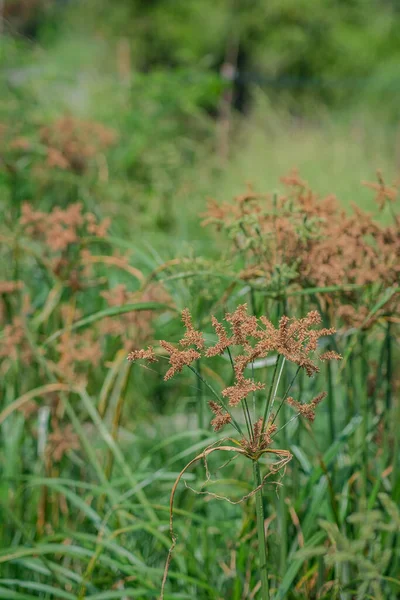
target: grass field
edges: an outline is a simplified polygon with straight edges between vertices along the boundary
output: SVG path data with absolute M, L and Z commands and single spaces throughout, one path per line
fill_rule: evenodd
M 165 574 L 164 598 L 396 600 L 400 593 L 399 377 L 399 219 L 396 178 L 399 152 L 397 131 L 368 114 L 339 114 L 315 109 L 313 117 L 296 118 L 255 89 L 253 110 L 243 118 L 233 114 L 227 160 L 218 154 L 219 124 L 204 113 L 194 112 L 189 97 L 158 105 L 166 82 L 152 79 L 121 83 L 98 54 L 94 71 L 88 46 L 81 73 L 74 68 L 82 53 L 68 51 L 62 78 L 57 72 L 59 47 L 51 58 L 39 51 L 22 66 L 15 57 L 16 70 L 38 68 L 7 88 L 0 101 L 0 195 L 1 221 L 0 322 L 0 470 L 0 599 L 68 599 L 159 598 Z M 141 362 L 139 350 L 152 346 L 160 362 Z M 173 528 L 171 540 L 170 497 L 173 490 Z M 300 173 L 282 181 L 295 166 Z M 164 381 L 165 372 L 172 367 L 174 376 Z M 205 352 L 219 342 L 220 352 Z M 361 182 L 377 182 L 373 190 Z

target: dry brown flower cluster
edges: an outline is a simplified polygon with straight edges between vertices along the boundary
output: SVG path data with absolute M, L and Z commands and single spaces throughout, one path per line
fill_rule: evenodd
M 248 440 L 246 439 L 242 440 L 242 445 L 246 447 L 246 449 L 253 453 L 255 453 L 260 450 L 262 450 L 270 446 L 273 440 L 273 436 L 277 430 L 277 425 L 273 424 L 274 415 L 272 415 L 267 426 L 264 430 L 262 429 L 263 421 L 262 416 L 254 423 L 253 428 L 252 437 Z
M 78 435 L 75 433 L 71 424 L 67 424 L 64 426 L 60 425 L 56 419 L 53 419 L 53 430 L 48 437 L 48 443 L 46 449 L 47 458 L 49 462 L 60 462 L 66 453 L 72 450 L 80 450 L 80 443 Z
M 313 422 L 315 418 L 315 410 L 319 403 L 327 396 L 327 392 L 323 392 L 318 395 L 309 403 L 305 403 L 303 404 L 290 397 L 287 398 L 287 403 L 291 406 L 301 415 L 311 422 Z
M 90 160 L 94 158 L 98 153 L 103 151 L 114 144 L 117 139 L 116 132 L 99 123 L 88 121 L 83 121 L 74 117 L 69 116 L 65 116 L 55 121 L 51 126 L 43 127 L 40 131 L 40 136 L 41 142 L 47 147 L 47 167 L 54 168 L 67 169 L 81 175 L 87 169 Z
M 393 213 L 393 225 L 383 226 L 357 207 L 353 207 L 353 214 L 347 215 L 333 195 L 321 199 L 295 171 L 281 179 L 287 187 L 287 194 L 277 196 L 257 194 L 250 189 L 246 194 L 236 197 L 233 203 L 218 204 L 215 200 L 210 200 L 203 225 L 214 224 L 220 232 L 226 230 L 234 241 L 236 251 L 245 257 L 245 268 L 241 275 L 245 279 L 261 279 L 269 285 L 277 266 L 286 268 L 287 279 L 281 281 L 282 286 L 291 284 L 305 288 L 312 287 L 341 286 L 345 284 L 366 284 L 378 282 L 386 286 L 397 284 L 400 276 L 400 216 Z M 379 184 L 367 184 L 377 191 L 377 203 L 382 207 L 383 199 L 394 203 L 398 188 L 386 186 L 379 173 Z
M 72 304 L 62 304 L 60 308 L 60 314 L 64 330 L 62 332 L 55 345 L 55 349 L 57 353 L 57 368 L 69 381 L 86 380 L 85 373 L 90 365 L 94 367 L 98 365 L 102 357 L 102 353 L 101 342 L 97 330 L 93 329 L 88 329 L 81 333 L 71 330 L 70 327 L 75 321 L 82 317 L 82 313 Z
M 100 237 L 104 237 L 107 233 L 108 228 L 111 220 L 107 219 L 99 223 L 96 217 L 91 213 L 82 214 L 83 207 L 81 203 L 72 203 L 66 208 L 55 207 L 48 213 L 40 211 L 34 210 L 29 203 L 23 203 L 21 212 L 20 223 L 28 235 L 36 239 L 43 241 L 48 248 L 53 252 L 62 252 L 68 249 L 70 245 L 78 243 L 83 235 L 92 235 Z
M 78 370 L 83 367 L 86 371 L 88 365 L 97 366 L 101 360 L 102 354 L 100 341 L 96 336 L 96 331 L 88 330 L 81 334 L 78 334 L 73 332 L 67 331 L 62 334 L 56 346 L 56 350 L 59 356 L 57 365 L 64 375 L 71 380 L 75 380 Z
M 215 432 L 219 431 L 227 424 L 231 423 L 232 419 L 230 414 L 226 411 L 217 403 L 213 401 L 209 401 L 209 406 L 212 412 L 214 413 L 215 417 L 211 420 L 211 424 Z
M 178 346 L 164 340 L 159 343 L 169 357 L 170 368 L 163 379 L 167 380 L 203 356 L 209 358 L 228 351 L 231 358 L 235 376 L 234 384 L 222 390 L 222 397 L 228 398 L 228 406 L 213 401 L 208 404 L 215 416 L 211 422 L 216 432 L 232 420 L 229 410 L 245 400 L 250 393 L 264 389 L 265 385 L 246 374 L 246 369 L 253 364 L 256 359 L 264 358 L 272 352 L 299 366 L 310 376 L 320 371 L 315 359 L 324 361 L 342 359 L 340 355 L 332 351 L 324 352 L 318 357 L 316 353 L 319 338 L 336 333 L 333 328 L 313 329 L 322 322 L 318 311 L 310 311 L 304 318 L 296 319 L 285 316 L 281 318 L 277 327 L 266 317 L 257 318 L 247 313 L 247 304 L 242 304 L 234 312 L 224 315 L 230 331 L 213 316 L 212 321 L 218 340 L 216 344 L 206 349 L 203 334 L 195 329 L 188 308 L 183 311 L 182 318 L 186 331 Z M 252 438 L 259 448 L 269 442 L 276 427 L 270 421 L 262 432 L 262 420 L 255 423 Z M 144 359 L 154 363 L 157 359 L 152 346 L 145 350 L 137 350 L 130 353 L 128 357 L 130 361 Z M 316 406 L 325 395 L 320 395 L 308 405 L 302 405 L 298 412 L 310 419 Z M 187 348 L 191 345 L 197 349 Z M 291 399 L 292 406 L 295 401 Z
M 13 316 L 11 323 L 5 325 L 0 340 L 0 359 L 9 359 L 3 363 L 3 370 L 8 368 L 9 361 L 15 361 L 19 358 L 23 364 L 29 364 L 32 355 L 32 351 L 26 339 L 24 324 L 23 319 L 19 316 Z
M 384 180 L 383 175 L 380 169 L 377 172 L 377 176 L 378 182 L 362 182 L 364 186 L 368 187 L 376 192 L 376 197 L 375 199 L 380 210 L 384 209 L 387 203 L 395 202 L 397 200 L 400 181 L 395 179 L 391 186 L 387 185 Z
M 71 288 L 78 289 L 85 285 L 84 280 L 90 276 L 90 251 L 84 247 L 84 240 L 91 236 L 102 238 L 106 236 L 110 222 L 108 218 L 99 222 L 96 216 L 91 213 L 84 213 L 82 203 L 72 203 L 66 208 L 55 207 L 48 213 L 33 209 L 29 203 L 23 203 L 21 211 L 20 223 L 25 234 L 32 239 L 42 244 L 42 256 L 55 275 L 69 284 Z

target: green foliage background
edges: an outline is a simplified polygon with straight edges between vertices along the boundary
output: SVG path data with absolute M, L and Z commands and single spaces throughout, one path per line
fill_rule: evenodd
M 359 185 L 381 167 L 388 182 L 397 175 L 400 156 L 398 114 L 400 87 L 400 3 L 386 0 L 94 0 L 62 2 L 47 0 L 5 0 L 0 38 L 0 124 L 7 126 L 8 138 L 0 137 L 0 213 L 13 243 L 1 244 L 1 281 L 21 277 L 28 282 L 34 310 L 30 327 L 36 362 L 29 368 L 19 361 L 1 382 L 1 412 L 25 392 L 54 381 L 43 365 L 42 344 L 63 327 L 56 301 L 72 302 L 96 324 L 106 306 L 97 289 L 73 293 L 49 280 L 45 269 L 18 246 L 18 218 L 24 200 L 43 212 L 78 201 L 99 217 L 111 216 L 110 238 L 96 249 L 105 255 L 116 249 L 131 252 L 132 263 L 148 277 L 172 258 L 180 261 L 176 270 L 159 271 L 176 308 L 191 307 L 197 323 L 205 322 L 226 291 L 225 279 L 210 274 L 206 278 L 188 277 L 187 271 L 227 273 L 227 244 L 198 225 L 209 195 L 223 201 L 242 191 L 247 180 L 259 191 L 281 190 L 278 178 L 295 166 L 320 194 L 336 193 L 347 211 L 353 201 L 367 210 L 375 207 L 372 192 Z M 130 372 L 117 361 L 118 340 L 105 345 L 106 365 L 90 371 L 89 394 L 65 395 L 63 410 L 79 436 L 82 450 L 70 452 L 50 478 L 38 453 L 34 427 L 17 411 L 1 424 L 0 511 L 5 526 L 0 534 L 0 599 L 156 598 L 168 547 L 168 501 L 172 483 L 185 464 L 214 439 L 198 406 L 202 391 L 190 373 L 165 386 L 159 374 L 134 367 Z M 398 591 L 399 483 L 387 470 L 399 450 L 395 429 L 399 400 L 393 400 L 392 413 L 376 413 L 366 389 L 365 364 L 380 377 L 377 406 L 381 409 L 383 394 L 392 394 L 389 371 L 398 356 L 398 341 L 390 328 L 366 340 L 357 331 L 350 340 L 354 351 L 344 380 L 334 371 L 338 437 L 332 442 L 327 434 L 327 408 L 316 425 L 314 441 L 301 426 L 289 434 L 294 466 L 287 479 L 287 504 L 268 487 L 267 513 L 276 516 L 269 542 L 279 599 L 310 600 L 301 581 L 314 581 L 313 598 L 362 598 L 367 581 L 368 598 L 395 599 Z M 178 545 L 167 598 L 244 598 L 246 586 L 257 584 L 257 558 L 253 541 L 254 512 L 252 503 L 241 506 L 203 501 L 182 486 L 177 503 Z M 39 130 L 64 115 L 101 123 L 116 130 L 119 142 L 91 161 L 85 176 L 56 169 L 44 182 L 35 171 L 46 153 Z M 249 468 L 236 462 L 219 484 L 225 494 L 250 493 Z M 155 318 L 155 338 L 179 340 L 181 325 L 173 312 Z M 221 103 L 233 88 L 234 109 L 229 113 L 228 156 L 220 155 Z M 135 292 L 139 281 L 117 270 L 98 267 L 105 290 L 124 282 Z M 221 76 L 222 64 L 236 48 L 238 73 L 235 83 Z M 48 530 L 38 534 L 37 517 L 43 495 L 49 498 Z M 109 434 L 118 397 L 124 402 L 122 425 L 111 443 Z M 358 483 L 364 468 L 369 469 L 368 492 L 360 501 Z M 7 140 L 25 137 L 31 146 L 26 153 L 11 148 Z M 103 421 L 96 410 L 99 397 L 110 398 L 110 408 Z M 205 475 L 202 470 L 189 473 L 187 483 L 199 487 Z M 298 554 L 299 529 L 292 515 L 298 515 L 306 547 Z M 383 416 L 387 434 L 382 445 L 375 435 Z M 244 299 L 241 289 L 228 300 L 232 307 Z M 68 505 L 65 514 L 54 508 L 61 496 Z M 8 311 L 20 314 L 19 295 Z M 268 306 L 275 319 L 280 311 L 272 301 Z M 102 470 L 112 464 L 108 479 Z M 326 546 L 332 549 L 325 564 Z

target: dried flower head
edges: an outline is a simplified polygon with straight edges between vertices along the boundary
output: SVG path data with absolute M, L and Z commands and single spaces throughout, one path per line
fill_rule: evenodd
M 228 412 L 224 411 L 222 407 L 215 402 L 210 400 L 209 404 L 210 408 L 215 415 L 211 422 L 211 424 L 215 432 L 219 431 L 227 424 L 231 423 L 232 419 L 230 414 Z
M 212 324 L 218 337 L 218 342 L 213 347 L 209 347 L 206 352 L 206 357 L 211 357 L 222 354 L 227 348 L 233 344 L 233 337 L 228 337 L 226 330 L 222 324 L 212 315 Z
M 342 360 L 343 356 L 339 354 L 334 351 L 327 351 L 319 356 L 320 361 L 337 360 Z
M 192 322 L 192 318 L 189 309 L 185 308 L 182 312 L 182 320 L 186 328 L 186 331 L 183 338 L 179 342 L 182 347 L 186 347 L 190 345 L 195 345 L 198 350 L 202 350 L 204 347 L 204 341 L 203 334 L 200 332 L 195 330 Z
M 302 416 L 311 422 L 313 422 L 315 418 L 315 410 L 317 405 L 327 396 L 327 392 L 322 392 L 318 395 L 309 403 L 302 404 L 291 397 L 288 397 L 286 401 L 291 406 Z
M 155 362 L 159 361 L 158 360 L 154 353 L 153 347 L 150 346 L 146 349 L 135 350 L 129 353 L 127 359 L 131 362 L 141 359 L 143 359 L 150 363 Z
M 304 318 L 298 319 L 282 316 L 277 327 L 265 316 L 258 318 L 247 314 L 247 304 L 242 304 L 235 311 L 224 316 L 231 332 L 213 316 L 212 323 L 218 337 L 218 343 L 208 349 L 204 349 L 204 338 L 202 333 L 194 329 L 189 309 L 185 309 L 182 314 L 182 319 L 186 329 L 185 334 L 177 346 L 163 340 L 159 344 L 168 353 L 170 366 L 165 376 L 165 380 L 172 378 L 176 373 L 181 372 L 184 366 L 189 366 L 203 355 L 207 358 L 215 357 L 228 349 L 232 364 L 235 378 L 233 384 L 223 389 L 221 393 L 220 404 L 213 401 L 209 404 L 215 416 L 211 424 L 217 432 L 226 424 L 233 423 L 229 408 L 233 408 L 245 401 L 249 394 L 254 394 L 265 388 L 265 384 L 246 374 L 246 370 L 256 359 L 264 358 L 272 351 L 303 368 L 309 376 L 320 370 L 314 361 L 319 338 L 324 335 L 332 335 L 336 330 L 324 328 L 314 329 L 322 322 L 318 311 L 310 311 Z M 276 427 L 271 420 L 263 427 L 264 418 L 255 423 L 248 449 L 262 449 L 271 443 Z M 315 408 L 326 394 L 321 394 L 306 405 L 301 405 L 291 398 L 287 400 L 301 414 L 312 420 L 315 413 Z M 129 354 L 128 360 L 144 359 L 153 363 L 156 359 L 153 349 L 150 347 L 146 350 L 135 350 Z M 339 360 L 342 356 L 332 351 L 327 351 L 320 356 L 320 360 Z M 186 348 L 191 344 L 195 345 L 198 350 Z M 223 397 L 228 399 L 227 405 L 224 404 Z
M 283 293 L 289 286 L 296 289 L 314 287 L 338 287 L 338 292 L 329 294 L 332 313 L 337 319 L 341 305 L 352 304 L 355 308 L 353 321 L 346 315 L 346 324 L 357 325 L 357 309 L 360 297 L 351 293 L 346 286 L 362 286 L 375 283 L 383 287 L 397 285 L 400 277 L 400 216 L 390 210 L 395 224 L 384 226 L 357 207 L 353 207 L 353 214 L 347 215 L 333 195 L 322 198 L 314 193 L 307 182 L 300 179 L 297 172 L 293 171 L 282 180 L 288 190 L 283 195 L 267 195 L 248 193 L 241 197 L 236 197 L 232 203 L 210 201 L 203 225 L 214 224 L 219 231 L 224 231 L 233 242 L 232 258 L 240 258 L 240 277 L 275 293 Z M 395 182 L 390 186 L 385 184 L 382 174 L 378 173 L 378 184 L 365 184 L 377 191 L 377 201 L 382 207 L 385 202 L 393 203 L 397 199 L 399 183 Z M 240 326 L 236 327 L 236 336 L 240 335 Z M 240 319 L 240 310 L 235 319 Z M 309 365 L 308 372 L 314 368 Z
M 165 341 L 161 341 L 160 343 L 162 347 L 169 355 L 169 361 L 171 366 L 165 375 L 164 379 L 165 381 L 173 377 L 176 373 L 181 372 L 184 366 L 189 366 L 196 360 L 200 358 L 201 354 L 193 349 L 185 350 L 181 350 L 170 343 Z
M 241 376 L 237 378 L 235 385 L 225 388 L 222 392 L 222 396 L 229 398 L 229 405 L 233 407 L 237 405 L 252 392 L 256 392 L 257 391 L 265 388 L 265 385 L 259 382 L 255 382 L 249 379 L 245 379 L 245 378 Z
M 384 208 L 387 202 L 393 202 L 397 199 L 398 191 L 398 182 L 394 182 L 391 187 L 386 184 L 383 177 L 382 171 L 378 168 L 377 175 L 378 183 L 372 182 L 361 182 L 364 186 L 376 191 L 376 201 L 380 210 Z
M 47 149 L 47 167 L 53 168 L 54 167 L 71 170 L 77 174 L 81 174 L 87 170 L 90 162 L 98 153 L 105 150 L 116 142 L 117 138 L 116 132 L 99 123 L 91 121 L 85 121 L 69 116 L 64 116 L 53 123 L 49 126 L 43 127 L 40 131 L 40 139 L 42 143 Z

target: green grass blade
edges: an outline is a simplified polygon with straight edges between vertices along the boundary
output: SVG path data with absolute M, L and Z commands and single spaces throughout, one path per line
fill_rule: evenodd
M 142 303 L 129 304 L 122 306 L 111 307 L 88 315 L 77 321 L 70 326 L 59 330 L 55 332 L 42 343 L 46 345 L 52 342 L 61 336 L 65 332 L 84 328 L 96 322 L 108 317 L 113 317 L 130 312 L 137 311 L 160 310 L 177 310 L 169 305 L 155 302 L 140 302 Z

